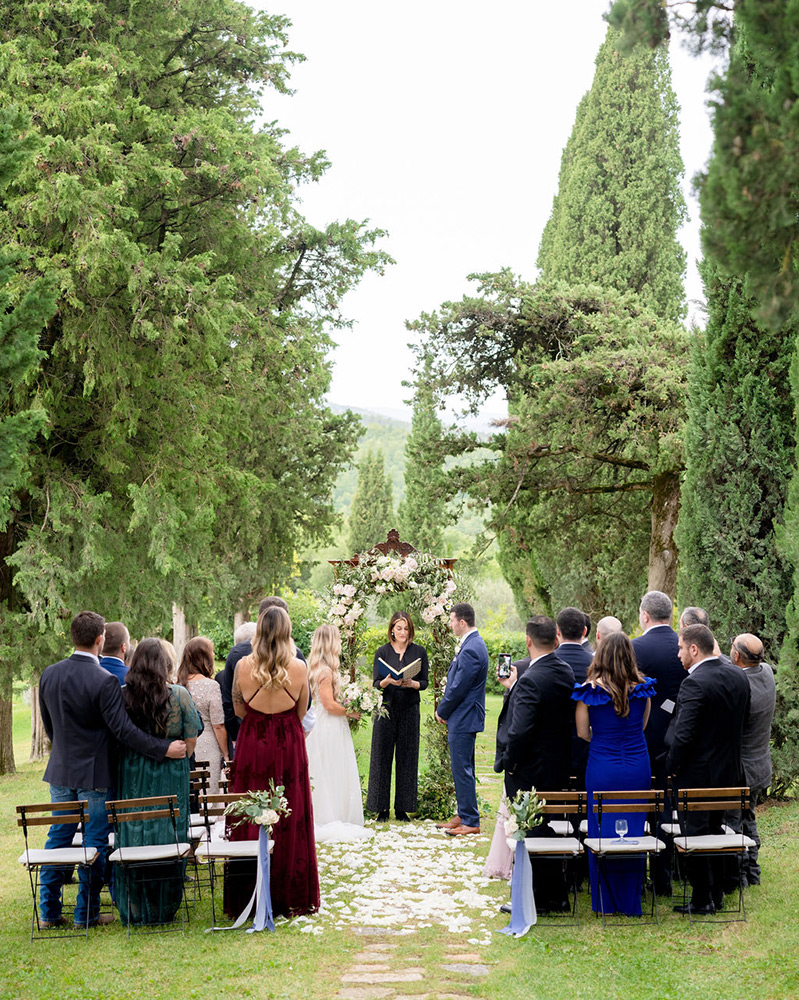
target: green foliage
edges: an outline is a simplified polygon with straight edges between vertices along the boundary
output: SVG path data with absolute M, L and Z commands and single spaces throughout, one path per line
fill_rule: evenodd
M 358 482 L 348 520 L 349 535 L 348 546 L 351 553 L 367 551 L 377 544 L 385 540 L 387 534 L 394 526 L 393 498 L 391 484 L 385 474 L 383 452 L 378 450 L 374 453 L 367 451 L 358 465 Z
M 444 465 L 442 426 L 437 414 L 436 398 L 430 379 L 432 359 L 428 356 L 423 359 L 416 382 L 411 433 L 407 439 L 405 447 L 405 497 L 397 509 L 401 537 L 422 551 L 443 555 L 443 531 L 453 518 L 447 505 L 448 489 Z
M 789 371 L 794 342 L 788 330 L 772 331 L 752 319 L 756 304 L 746 293 L 743 279 L 725 277 L 713 263 L 705 260 L 702 270 L 708 302 L 708 319 L 705 333 L 692 346 L 688 398 L 688 421 L 685 434 L 686 468 L 677 536 L 680 548 L 679 593 L 681 605 L 694 604 L 711 609 L 713 629 L 725 636 L 748 630 L 760 636 L 776 657 L 785 631 L 785 612 L 791 593 L 790 567 L 777 550 L 775 538 L 780 529 L 793 463 L 794 437 Z
M 333 497 L 334 506 L 337 512 L 348 517 L 357 485 L 358 472 L 357 465 L 368 451 L 383 451 L 386 474 L 391 484 L 393 496 L 400 502 L 405 495 L 404 474 L 405 448 L 410 428 L 407 423 L 351 407 L 352 411 L 360 417 L 362 428 L 362 436 L 352 464 L 340 472 L 336 481 Z
M 94 607 L 140 634 L 168 631 L 173 600 L 195 621 L 209 607 L 235 609 L 289 578 L 297 545 L 326 539 L 334 516 L 330 491 L 336 468 L 349 458 L 358 436 L 357 417 L 332 414 L 324 402 L 330 376 L 328 328 L 343 324 L 337 303 L 367 269 L 381 269 L 388 258 L 372 248 L 380 233 L 350 219 L 315 230 L 296 210 L 296 186 L 319 179 L 326 166 L 325 156 L 287 147 L 277 123 L 260 124 L 262 89 L 285 91 L 290 66 L 299 58 L 287 48 L 287 19 L 256 12 L 236 0 L 185 0 L 179 4 L 116 6 L 92 0 L 48 0 L 34 5 L 6 4 L 0 17 L 0 107 L 20 106 L 34 124 L 35 157 L 26 157 L 5 193 L 0 224 L 0 258 L 13 256 L 24 264 L 7 291 L 19 303 L 49 274 L 57 281 L 57 311 L 38 333 L 38 357 L 13 398 L 14 413 L 46 413 L 25 460 L 24 481 L 7 501 L 10 515 L 0 598 L 4 606 L 3 641 L 20 643 L 12 652 L 15 669 L 44 657 L 77 607 Z
M 769 790 L 769 797 L 781 799 L 795 795 L 799 781 L 799 684 L 795 670 L 784 674 L 781 670 L 777 676 L 777 699 L 771 734 L 772 781 Z
M 631 291 L 654 313 L 668 320 L 678 320 L 686 314 L 682 280 L 686 257 L 676 235 L 687 214 L 679 183 L 684 170 L 679 150 L 678 109 L 671 82 L 667 47 L 661 45 L 654 49 L 640 46 L 629 51 L 620 50 L 618 32 L 610 27 L 596 60 L 596 70 L 592 86 L 579 105 L 574 127 L 563 154 L 558 190 L 542 239 L 537 263 L 544 278 L 575 284 L 596 284 L 622 292 Z
M 434 718 L 428 717 L 423 721 L 422 738 L 427 767 L 419 774 L 417 819 L 427 819 L 442 820 L 451 818 L 456 812 L 456 801 L 454 783 L 452 779 L 447 727 L 436 722 Z

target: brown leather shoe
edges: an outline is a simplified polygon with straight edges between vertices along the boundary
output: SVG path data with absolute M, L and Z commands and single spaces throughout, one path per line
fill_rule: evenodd
M 67 926 L 67 921 L 63 916 L 51 921 L 43 920 L 39 920 L 39 928 L 43 930 L 51 929 L 55 928 Z
M 440 829 L 451 829 L 462 825 L 461 818 L 457 815 L 448 821 L 436 823 L 436 827 Z
M 107 926 L 113 923 L 117 919 L 114 913 L 101 913 L 97 918 L 89 923 L 89 927 L 102 926 Z M 85 929 L 86 925 L 85 923 L 75 923 L 74 926 L 76 930 Z
M 453 828 L 449 828 L 445 830 L 445 834 L 452 836 L 475 834 L 480 834 L 481 831 L 479 826 L 473 827 L 463 825 L 459 825 Z

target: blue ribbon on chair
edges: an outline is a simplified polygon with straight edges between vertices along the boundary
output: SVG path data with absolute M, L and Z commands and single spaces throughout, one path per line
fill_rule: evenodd
M 257 860 L 256 899 L 256 912 L 252 927 L 248 929 L 247 933 L 257 932 L 265 930 L 275 931 L 272 907 L 270 884 L 270 866 L 269 833 L 268 827 L 261 825 L 259 833 L 259 852 Z
M 531 862 L 526 848 L 524 840 L 517 840 L 515 849 L 514 862 L 511 885 L 511 919 L 508 927 L 501 929 L 500 933 L 511 935 L 515 937 L 524 936 L 537 921 L 537 915 L 533 891 Z

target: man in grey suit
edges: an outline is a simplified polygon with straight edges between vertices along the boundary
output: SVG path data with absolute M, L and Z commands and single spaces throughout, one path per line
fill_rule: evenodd
M 743 833 L 755 841 L 756 846 L 749 849 L 743 863 L 745 880 L 748 885 L 761 884 L 761 871 L 758 860 L 760 841 L 756 820 L 755 807 L 770 783 L 772 775 L 770 748 L 770 731 L 775 708 L 776 694 L 774 674 L 770 665 L 762 661 L 763 647 L 761 640 L 755 635 L 744 633 L 736 637 L 732 642 L 730 658 L 733 665 L 742 669 L 749 683 L 751 694 L 750 711 L 743 733 L 741 755 L 747 784 L 750 789 L 750 804 L 743 814 Z

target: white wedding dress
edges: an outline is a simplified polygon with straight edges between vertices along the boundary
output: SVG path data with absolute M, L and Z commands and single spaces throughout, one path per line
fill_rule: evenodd
M 314 699 L 316 722 L 306 741 L 309 764 L 316 838 L 317 842 L 353 842 L 373 837 L 374 831 L 365 829 L 360 780 L 347 717 L 328 714 L 320 699 Z

